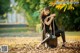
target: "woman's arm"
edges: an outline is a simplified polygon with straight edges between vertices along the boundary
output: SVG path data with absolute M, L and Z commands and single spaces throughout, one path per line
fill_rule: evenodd
M 46 25 L 50 25 L 52 21 L 54 19 L 55 14 L 53 14 L 45 18 L 44 22 Z M 48 21 L 48 19 L 50 20 Z M 50 19 L 49 19 L 50 18 Z

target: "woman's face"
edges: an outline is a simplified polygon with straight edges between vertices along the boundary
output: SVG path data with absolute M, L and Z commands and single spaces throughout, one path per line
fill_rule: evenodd
M 44 10 L 44 15 L 48 15 L 50 12 L 50 10 Z

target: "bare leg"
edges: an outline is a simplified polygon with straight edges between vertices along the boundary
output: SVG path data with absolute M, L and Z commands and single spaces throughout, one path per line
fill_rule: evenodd
M 66 43 L 65 36 L 65 32 L 63 31 L 61 31 L 61 36 L 64 44 L 65 41 Z

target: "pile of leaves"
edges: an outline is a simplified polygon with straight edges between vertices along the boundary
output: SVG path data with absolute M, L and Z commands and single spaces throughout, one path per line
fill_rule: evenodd
M 56 48 L 51 48 L 47 47 L 47 48 L 42 45 L 38 48 L 36 48 L 36 47 L 39 42 L 34 43 L 36 42 L 32 43 L 26 44 L 19 45 L 21 44 L 17 44 L 13 46 L 9 46 L 9 53 L 80 53 L 80 41 L 76 41 L 74 42 L 67 42 L 64 48 L 63 46 L 62 48 L 61 43 L 59 44 L 58 45 Z

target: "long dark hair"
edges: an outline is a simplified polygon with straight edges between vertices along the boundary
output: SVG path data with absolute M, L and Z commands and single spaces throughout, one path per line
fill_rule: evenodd
M 46 10 L 50 10 L 51 7 L 49 6 L 44 8 Z
M 48 15 L 44 15 L 44 10 L 49 10 L 50 12 L 50 7 L 48 6 L 49 7 L 45 7 L 41 12 L 40 17 L 42 21 L 46 18 L 43 16 L 47 16 Z M 42 30 L 44 28 L 44 24 L 42 22 Z
M 51 7 L 49 6 L 47 7 L 46 7 L 41 11 L 41 15 L 44 15 L 44 10 L 49 10 L 49 12 Z

